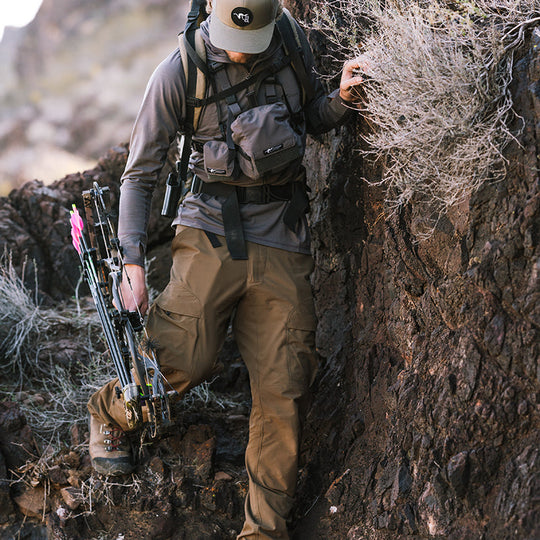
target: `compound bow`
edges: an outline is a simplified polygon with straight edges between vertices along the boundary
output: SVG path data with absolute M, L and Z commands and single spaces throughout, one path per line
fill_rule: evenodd
M 127 422 L 130 430 L 143 426 L 143 409 L 146 408 L 149 433 L 152 438 L 156 437 L 161 429 L 171 423 L 169 398 L 177 393 L 173 390 L 165 391 L 167 382 L 160 371 L 156 356 L 143 324 L 143 317 L 140 311 L 130 312 L 124 309 L 124 303 L 120 291 L 123 263 L 120 246 L 111 217 L 109 188 L 94 183 L 92 189 L 83 192 L 83 196 L 87 225 L 87 236 L 83 233 L 84 222 L 74 204 L 71 213 L 71 232 L 73 244 L 79 254 L 84 278 L 90 289 L 103 329 L 110 355 L 119 380 L 120 388 L 116 388 L 117 394 L 123 398 Z

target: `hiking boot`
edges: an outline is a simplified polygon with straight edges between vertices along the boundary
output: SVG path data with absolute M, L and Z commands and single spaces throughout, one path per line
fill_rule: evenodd
M 120 427 L 101 423 L 102 422 L 90 415 L 90 434 L 89 451 L 92 463 L 95 471 L 103 475 L 116 476 L 130 473 L 133 469 L 131 447 L 126 434 Z

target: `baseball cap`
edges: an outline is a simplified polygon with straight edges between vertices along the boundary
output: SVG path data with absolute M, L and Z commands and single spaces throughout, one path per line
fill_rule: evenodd
M 264 52 L 271 43 L 278 6 L 278 0 L 214 0 L 212 12 L 209 19 L 209 33 L 211 43 L 218 48 L 242 53 L 257 54 Z

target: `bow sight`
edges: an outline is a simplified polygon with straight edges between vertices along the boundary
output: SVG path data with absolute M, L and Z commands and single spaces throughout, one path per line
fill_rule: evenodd
M 110 193 L 108 187 L 101 187 L 95 182 L 92 189 L 83 192 L 83 198 L 87 225 L 86 236 L 83 232 L 84 223 L 74 204 L 71 214 L 72 235 L 73 243 L 79 254 L 84 278 L 90 289 L 102 325 L 108 348 L 121 387 L 116 388 L 117 394 L 123 398 L 128 428 L 132 430 L 143 426 L 143 412 L 147 422 L 151 437 L 156 437 L 161 428 L 171 423 L 169 397 L 176 394 L 175 390 L 165 391 L 166 381 L 160 371 L 156 356 L 143 325 L 143 315 L 139 312 L 129 312 L 123 308 L 124 304 L 120 290 L 123 263 L 120 244 L 115 232 L 110 209 Z

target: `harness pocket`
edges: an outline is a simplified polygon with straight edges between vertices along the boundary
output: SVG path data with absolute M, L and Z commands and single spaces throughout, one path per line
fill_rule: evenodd
M 235 168 L 235 152 L 230 150 L 226 142 L 213 140 L 205 143 L 203 147 L 204 167 L 210 181 L 219 181 L 235 179 L 237 175 Z
M 237 158 L 241 171 L 250 178 L 256 180 L 260 179 L 267 175 L 274 174 L 291 167 L 293 163 L 299 164 L 302 160 L 304 153 L 304 140 L 293 128 L 287 107 L 282 102 L 252 108 L 240 114 L 231 125 L 232 138 L 237 147 Z

